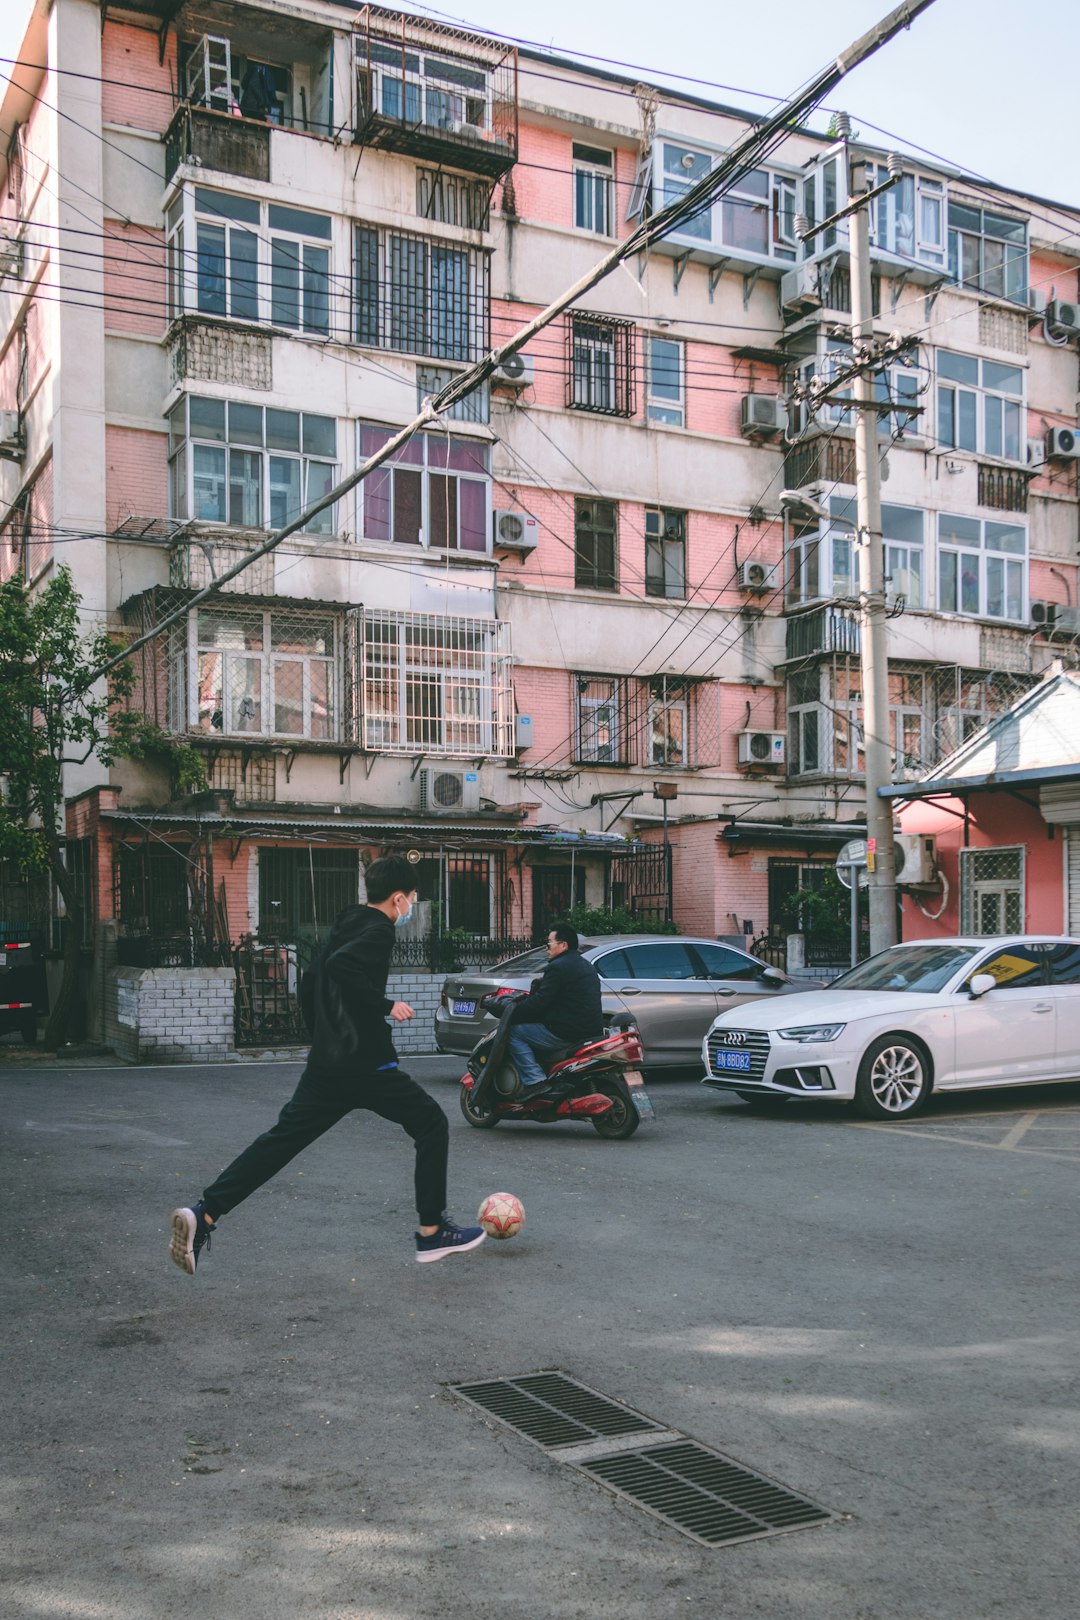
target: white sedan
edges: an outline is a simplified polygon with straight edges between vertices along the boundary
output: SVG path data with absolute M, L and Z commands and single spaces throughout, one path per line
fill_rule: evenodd
M 811 1097 L 853 1101 L 867 1117 L 894 1119 L 916 1114 L 931 1093 L 1080 1079 L 1080 940 L 1055 936 L 1018 936 L 949 938 L 896 945 L 864 962 L 824 989 L 741 1006 L 715 1019 L 703 1043 L 704 1085 L 736 1093 L 745 1099 Z

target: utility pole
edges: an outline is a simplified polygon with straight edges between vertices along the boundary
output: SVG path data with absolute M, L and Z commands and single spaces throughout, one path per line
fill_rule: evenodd
M 854 380 L 856 479 L 862 679 L 867 842 L 873 857 L 868 861 L 870 953 L 874 954 L 896 943 L 896 879 L 892 808 L 878 792 L 892 780 L 891 762 L 884 559 L 878 431 L 878 401 L 875 395 L 873 370 L 865 367 Z M 866 161 L 857 155 L 848 158 L 849 196 L 856 206 L 850 216 L 850 249 L 853 352 L 869 352 L 874 341 Z M 837 120 L 846 147 L 850 122 L 845 113 Z

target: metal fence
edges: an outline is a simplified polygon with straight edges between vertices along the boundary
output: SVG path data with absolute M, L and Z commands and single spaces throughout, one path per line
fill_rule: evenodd
M 236 975 L 235 1006 L 235 1037 L 238 1046 L 262 1046 L 280 1043 L 289 1044 L 308 1039 L 299 1000 L 300 980 L 310 961 L 310 951 L 303 945 L 261 941 L 246 935 L 232 951 L 232 961 Z
M 431 935 L 424 939 L 395 942 L 391 963 L 391 972 L 452 972 L 473 968 L 486 968 L 535 948 L 535 941 L 527 936 L 505 936 L 493 938 L 472 937 L 452 931 L 441 935 Z

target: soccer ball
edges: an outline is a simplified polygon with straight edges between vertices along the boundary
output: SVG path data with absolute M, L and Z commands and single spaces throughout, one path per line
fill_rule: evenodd
M 519 1232 L 525 1220 L 524 1207 L 518 1198 L 508 1192 L 495 1192 L 486 1197 L 479 1209 L 477 1219 L 488 1236 L 497 1240 L 509 1239 Z

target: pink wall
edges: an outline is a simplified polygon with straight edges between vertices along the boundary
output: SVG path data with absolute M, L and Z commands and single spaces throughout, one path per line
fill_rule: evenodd
M 110 329 L 158 337 L 163 333 L 166 325 L 166 285 L 164 233 L 106 219 L 104 275 L 105 324 Z
M 105 121 L 163 133 L 170 123 L 175 103 L 177 45 L 175 31 L 169 30 L 163 62 L 159 62 L 158 30 L 107 21 L 104 28 L 102 44 L 102 116 Z
M 166 434 L 106 425 L 106 500 L 107 522 L 111 528 L 130 515 L 164 516 L 167 509 L 167 438 Z
M 941 917 L 933 921 L 910 895 L 903 898 L 903 935 L 904 939 L 932 938 L 959 934 L 962 930 L 959 889 L 960 852 L 964 847 L 987 848 L 1024 845 L 1024 931 L 1058 933 L 1064 929 L 1064 843 L 1060 830 L 1048 828 L 1039 811 L 1007 793 L 990 790 L 973 795 L 967 847 L 964 841 L 963 804 L 951 799 L 940 805 L 926 801 L 914 803 L 900 810 L 899 819 L 904 833 L 933 834 L 937 839 L 938 862 L 949 886 L 948 902 Z M 940 904 L 940 893 L 922 903 L 932 913 Z

